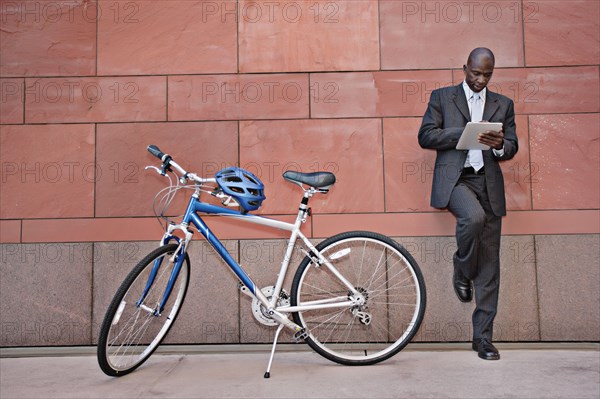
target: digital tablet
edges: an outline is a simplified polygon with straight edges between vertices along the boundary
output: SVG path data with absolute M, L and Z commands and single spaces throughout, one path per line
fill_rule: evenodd
M 457 145 L 455 149 L 463 150 L 467 150 L 476 149 L 485 150 L 489 149 L 489 146 L 482 144 L 478 142 L 478 135 L 483 132 L 488 131 L 500 131 L 502 127 L 502 123 L 494 122 L 469 122 L 465 127 Z

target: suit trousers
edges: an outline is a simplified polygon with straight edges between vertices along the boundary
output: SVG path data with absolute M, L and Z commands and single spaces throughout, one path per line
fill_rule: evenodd
M 500 277 L 500 255 L 501 217 L 494 214 L 489 201 L 486 186 L 485 175 L 467 174 L 463 173 L 460 177 L 451 194 L 448 206 L 448 210 L 456 217 L 456 230 L 457 250 L 453 258 L 455 271 L 473 282 L 474 294 L 476 306 L 472 316 L 473 330 L 473 339 L 486 338 L 491 340 L 493 335 L 493 322 L 497 312 Z

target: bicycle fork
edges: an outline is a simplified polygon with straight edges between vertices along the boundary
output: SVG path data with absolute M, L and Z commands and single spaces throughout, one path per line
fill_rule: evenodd
M 178 243 L 178 247 L 168 259 L 169 262 L 174 264 L 164 293 L 161 301 L 152 308 L 144 304 L 144 301 L 160 269 L 165 258 L 163 257 L 155 260 L 144 289 L 140 297 L 136 303 L 136 306 L 158 317 L 164 309 L 166 303 L 170 296 L 186 256 L 187 246 L 191 239 L 192 233 L 186 229 L 171 225 L 161 241 L 161 246 L 168 244 L 172 239 Z M 171 233 L 176 229 L 182 230 L 185 234 L 185 238 L 181 239 Z
M 158 317 L 164 309 L 165 304 L 169 298 L 173 289 L 175 281 L 177 278 L 182 267 L 185 256 L 185 251 L 180 245 L 176 251 L 167 260 L 167 261 L 174 264 L 166 287 L 161 300 L 159 304 L 154 304 L 154 309 L 144 304 L 147 295 L 162 265 L 165 257 L 154 260 L 154 264 L 144 290 L 136 303 L 136 306 Z

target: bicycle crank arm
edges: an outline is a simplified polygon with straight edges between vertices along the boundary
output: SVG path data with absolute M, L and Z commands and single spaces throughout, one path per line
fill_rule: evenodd
M 300 331 L 304 329 L 289 319 L 286 315 L 275 310 L 269 310 L 267 312 L 269 316 L 280 324 L 283 325 L 296 333 L 300 332 Z M 240 282 L 238 284 L 238 288 L 241 292 L 249 297 L 254 299 L 256 298 L 245 285 Z
M 270 316 L 271 317 L 279 323 L 283 325 L 289 329 L 297 333 L 303 330 L 303 328 L 291 320 L 285 315 L 277 311 L 273 310 L 269 310 L 268 312 Z

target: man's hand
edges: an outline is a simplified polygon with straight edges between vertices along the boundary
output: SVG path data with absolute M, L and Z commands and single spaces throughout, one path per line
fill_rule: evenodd
M 504 136 L 502 127 L 499 132 L 491 131 L 487 131 L 483 132 L 478 135 L 478 142 L 489 146 L 497 150 L 501 150 L 503 147 L 503 138 Z

